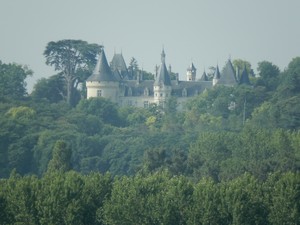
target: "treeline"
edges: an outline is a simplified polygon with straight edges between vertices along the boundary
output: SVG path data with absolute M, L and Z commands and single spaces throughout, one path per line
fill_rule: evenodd
M 94 224 L 113 224 L 126 225 L 139 224 L 150 225 L 170 224 L 174 225 L 215 224 L 219 225 L 262 224 L 300 224 L 299 210 L 300 204 L 300 177 L 299 173 L 277 173 L 270 175 L 263 182 L 246 173 L 230 181 L 217 183 L 206 177 L 195 183 L 183 176 L 173 176 L 166 172 L 158 172 L 147 176 L 137 175 L 129 177 L 125 176 L 113 178 L 110 174 L 91 173 L 86 175 L 71 171 L 66 173 L 48 173 L 40 179 L 35 176 L 26 176 L 22 177 L 16 173 L 12 173 L 9 179 L 0 179 L 0 224 L 46 225 L 51 224 L 69 225 Z
M 270 173 L 278 171 L 282 172 L 299 171 L 300 165 L 300 132 L 278 128 L 271 129 L 254 127 L 253 124 L 245 125 L 243 129 L 238 132 L 234 130 L 223 130 L 221 120 L 214 118 L 216 122 L 210 118 L 204 123 L 212 123 L 203 125 L 199 121 L 192 125 L 188 123 L 195 118 L 187 117 L 181 122 L 178 118 L 185 114 L 157 114 L 156 108 L 152 110 L 127 108 L 119 109 L 113 104 L 104 99 L 93 99 L 91 100 L 82 100 L 74 110 L 62 103 L 56 104 L 50 104 L 39 103 L 38 107 L 32 103 L 21 106 L 7 106 L 0 118 L 1 162 L 0 167 L 1 177 L 8 177 L 13 168 L 22 175 L 29 174 L 35 174 L 41 176 L 45 173 L 52 157 L 55 144 L 58 140 L 63 140 L 71 150 L 70 167 L 76 171 L 86 174 L 92 171 L 109 172 L 113 175 L 133 175 L 140 171 L 145 174 L 168 169 L 173 175 L 183 175 L 197 180 L 203 177 L 211 177 L 216 181 L 229 180 L 247 172 L 262 180 Z M 190 110 L 184 113 L 190 114 Z

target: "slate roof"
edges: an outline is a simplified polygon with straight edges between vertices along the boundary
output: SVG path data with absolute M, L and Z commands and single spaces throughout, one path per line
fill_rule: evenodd
M 250 82 L 248 73 L 246 69 L 246 68 L 245 66 L 240 79 L 239 84 L 243 84 L 250 85 Z
M 219 80 L 218 79 L 218 84 L 227 85 L 232 85 L 237 84 L 237 80 L 233 66 L 230 60 L 228 60 L 224 68 L 223 69 L 222 73 Z
M 212 78 L 216 79 L 220 79 L 221 76 L 220 73 L 218 65 L 217 65 L 214 75 L 214 77 Z
M 113 73 L 110 68 L 107 61 L 104 50 L 102 49 L 96 66 L 92 74 L 87 80 L 88 81 L 112 81 L 117 82 L 121 79 L 114 74 Z
M 124 59 L 122 54 L 114 54 L 114 56 L 113 57 L 110 66 L 111 64 L 111 70 L 114 71 L 116 70 L 119 71 L 120 74 L 123 79 L 128 79 L 129 77 L 129 75 L 127 67 Z
M 196 69 L 193 63 L 191 63 L 190 67 L 187 69 L 191 71 L 195 71 Z
M 198 80 L 201 81 L 208 81 L 208 78 L 206 72 L 204 71 L 200 79 Z
M 176 81 L 172 81 L 172 96 L 181 97 L 183 97 L 183 90 L 185 89 L 187 92 L 187 97 L 194 96 L 198 94 L 203 92 L 206 88 L 210 88 L 212 86 L 212 82 L 210 81 L 178 81 L 178 85 Z
M 132 96 L 140 96 L 144 95 L 144 90 L 147 88 L 149 92 L 149 96 L 153 96 L 153 88 L 154 80 L 143 80 L 138 83 L 136 80 L 126 80 L 128 81 L 124 81 L 123 83 L 125 90 L 125 96 L 128 96 L 128 92 L 129 88 L 130 88 L 132 92 Z

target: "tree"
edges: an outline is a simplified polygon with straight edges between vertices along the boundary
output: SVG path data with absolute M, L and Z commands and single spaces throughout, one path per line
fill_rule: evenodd
M 136 79 L 136 76 L 139 70 L 139 68 L 137 60 L 133 57 L 132 57 L 129 64 L 128 68 L 130 75 L 130 76 L 132 79 Z
M 60 40 L 62 41 L 52 42 L 54 41 L 48 43 L 44 52 L 44 56 L 46 57 L 46 64 L 54 67 L 56 71 L 60 71 L 65 79 L 67 88 L 67 101 L 70 105 L 74 105 L 74 91 L 77 87 L 79 83 L 83 81 L 87 76 L 96 63 L 96 57 L 102 46 L 95 44 L 88 44 L 87 42 L 80 40 Z
M 65 172 L 69 171 L 71 168 L 71 154 L 72 154 L 71 150 L 67 145 L 67 143 L 61 140 L 60 140 L 56 142 L 53 151 L 53 156 L 48 165 L 48 172 L 55 172 L 53 171 Z
M 51 103 L 56 103 L 63 100 L 65 95 L 66 95 L 65 84 L 63 78 L 59 73 L 58 75 L 54 75 L 48 78 L 43 78 L 37 81 L 37 82 L 34 86 L 33 91 L 30 95 L 35 99 L 46 99 Z
M 95 115 L 105 123 L 109 123 L 115 125 L 119 125 L 120 121 L 119 114 L 118 116 L 117 106 L 116 104 L 111 102 L 111 101 L 104 98 L 92 98 L 88 99 L 85 99 L 80 101 L 76 108 L 78 111 L 83 112 L 89 115 Z
M 232 61 L 234 68 L 234 69 L 238 69 L 240 75 L 243 71 L 245 67 L 249 75 L 254 76 L 254 72 L 252 68 L 251 69 L 251 65 L 248 61 L 240 59 L 236 59 Z
M 33 72 L 26 66 L 19 65 L 14 63 L 12 64 L 5 64 L 0 61 L 0 98 L 7 97 L 5 98 L 19 99 L 25 96 L 27 92 L 26 91 L 26 84 L 25 79 L 33 74 Z
M 257 67 L 258 74 L 260 78 L 259 79 L 258 84 L 262 84 L 262 85 L 267 87 L 270 90 L 275 90 L 277 86 L 278 82 L 278 77 L 280 73 L 280 71 L 278 67 L 270 62 L 266 61 L 263 61 L 258 63 L 258 69 Z

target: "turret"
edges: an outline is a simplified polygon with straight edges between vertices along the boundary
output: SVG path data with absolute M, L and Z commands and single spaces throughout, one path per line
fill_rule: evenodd
M 252 84 L 250 82 L 249 76 L 245 65 L 241 76 L 241 77 L 239 81 L 239 84 L 243 84 L 248 85 Z
M 102 49 L 96 66 L 91 76 L 87 79 L 86 83 L 87 91 L 87 98 L 96 97 L 102 97 L 107 98 L 114 102 L 118 102 L 118 100 L 119 82 L 120 78 L 114 75 L 109 66 L 106 58 L 104 50 Z
M 187 77 L 187 81 L 195 81 L 196 79 L 196 69 L 193 63 L 192 62 L 190 66 L 187 70 L 187 74 L 186 72 Z
M 161 55 L 161 64 L 154 82 L 154 87 L 153 85 L 154 91 L 154 102 L 159 105 L 162 105 L 163 107 L 165 100 L 171 96 L 171 81 L 170 76 L 165 63 L 165 53 L 163 48 Z

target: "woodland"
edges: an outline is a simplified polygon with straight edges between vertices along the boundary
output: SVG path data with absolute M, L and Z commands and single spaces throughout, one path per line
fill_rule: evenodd
M 34 73 L 27 66 L 14 63 L 5 64 L 0 61 L 0 224 L 66 224 L 70 225 L 93 224 L 183 224 L 300 224 L 300 57 L 293 58 L 283 71 L 269 61 L 258 62 L 255 75 L 249 62 L 239 59 L 232 60 L 235 68 L 247 68 L 250 78 L 251 85 L 238 85 L 234 87 L 218 86 L 193 97 L 182 111 L 177 111 L 176 98 L 170 98 L 163 109 L 153 104 L 149 108 L 121 107 L 102 97 L 86 99 L 85 81 L 95 65 L 97 54 L 103 47 L 80 40 L 63 40 L 56 42 L 49 42 L 44 53 L 47 65 L 55 67 L 57 74 L 38 80 L 30 94 L 26 90 L 26 78 Z M 137 60 L 132 58 L 128 68 L 133 77 L 139 72 Z M 145 72 L 149 78 L 153 75 Z

